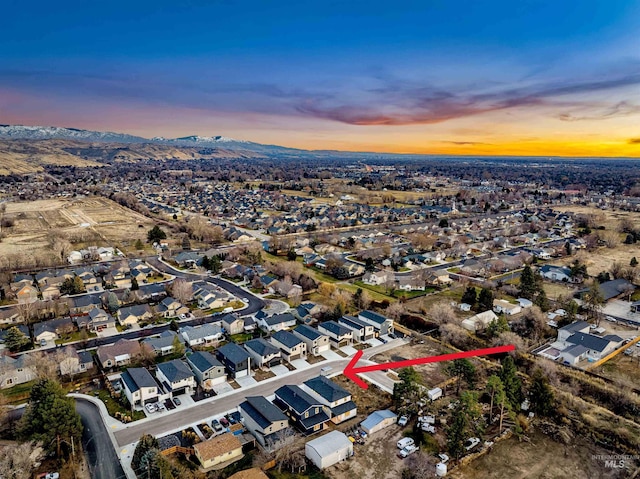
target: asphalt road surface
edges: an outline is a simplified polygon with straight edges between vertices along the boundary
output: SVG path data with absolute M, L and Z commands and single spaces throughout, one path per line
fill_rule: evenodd
M 81 416 L 84 428 L 82 438 L 83 447 L 86 453 L 90 474 L 93 479 L 121 479 L 126 478 L 124 471 L 121 466 L 120 462 L 101 417 L 97 407 L 93 404 L 87 401 L 76 399 L 76 410 Z

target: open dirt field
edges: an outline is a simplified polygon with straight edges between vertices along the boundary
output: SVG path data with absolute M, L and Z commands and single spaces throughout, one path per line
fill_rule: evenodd
M 5 217 L 14 220 L 14 226 L 2 230 L 4 237 L 0 243 L 0 255 L 29 254 L 48 248 L 50 234 L 59 234 L 74 242 L 73 248 L 80 248 L 86 245 L 113 246 L 132 244 L 138 239 L 145 241 L 147 232 L 153 223 L 149 218 L 123 207 L 108 199 L 99 196 L 79 199 L 56 199 L 8 203 Z
M 495 444 L 492 451 L 466 466 L 451 472 L 448 477 L 455 479 L 500 479 L 504 478 L 515 479 L 588 479 L 623 478 L 630 477 L 633 471 L 623 468 L 607 467 L 605 459 L 597 456 L 611 456 L 611 452 L 596 446 L 584 439 L 575 438 L 567 445 L 557 442 L 540 432 L 534 432 L 529 435 L 530 442 L 520 442 L 515 437 Z
M 379 363 L 400 361 L 425 357 L 442 354 L 444 352 L 436 345 L 426 340 L 424 344 L 413 343 L 401 346 L 374 356 L 370 359 Z M 444 363 L 434 363 L 430 364 L 419 365 L 414 367 L 422 376 L 423 384 L 430 388 L 444 381 L 449 378 L 443 367 Z
M 634 346 L 631 350 L 635 353 L 631 356 L 624 354 L 620 354 L 596 369 L 594 372 L 611 379 L 617 380 L 630 387 L 637 387 L 640 383 L 640 348 Z

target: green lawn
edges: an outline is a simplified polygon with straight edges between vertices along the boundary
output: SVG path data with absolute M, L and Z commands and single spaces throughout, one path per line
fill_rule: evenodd
M 339 287 L 343 287 L 353 293 L 355 293 L 359 287 L 366 291 L 373 300 L 378 301 L 384 301 L 382 300 L 392 301 L 393 299 L 391 296 L 387 295 L 383 287 L 375 286 L 368 285 L 360 281 L 356 281 L 355 284 L 346 284 L 346 283 L 338 285 Z
M 61 344 L 78 341 L 82 340 L 82 331 L 74 331 L 73 333 L 64 335 L 59 339 L 55 340 L 55 344 Z M 97 338 L 97 334 L 89 331 L 85 339 Z
M 397 291 L 399 290 L 394 291 L 393 296 L 397 298 L 402 298 L 411 299 L 422 296 L 432 293 L 436 289 L 432 288 L 426 288 L 425 291 Z
M 29 396 L 32 387 L 35 381 L 31 381 L 26 383 L 22 384 L 4 390 L 0 393 L 5 396 L 9 404 L 20 404 L 26 402 Z
M 230 335 L 230 340 L 236 343 L 243 343 L 253 338 L 253 335 L 250 333 L 239 333 L 241 334 Z
M 110 416 L 115 417 L 117 412 L 122 414 L 131 416 L 134 421 L 145 418 L 145 414 L 141 411 L 133 411 L 133 412 L 129 409 L 124 407 L 117 399 L 111 398 L 110 394 L 105 390 L 99 390 L 97 397 L 104 403 L 107 408 L 108 412 Z

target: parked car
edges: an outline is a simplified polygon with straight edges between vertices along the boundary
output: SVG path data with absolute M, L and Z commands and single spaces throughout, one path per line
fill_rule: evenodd
M 408 437 L 404 437 L 397 442 L 397 445 L 398 449 L 403 449 L 408 446 L 416 444 L 415 443 L 413 439 Z
M 614 323 L 618 322 L 616 321 L 618 320 L 610 316 L 605 316 L 605 319 L 610 322 Z
M 409 445 L 402 449 L 399 453 L 399 454 L 401 458 L 405 458 L 410 455 L 417 451 L 418 451 L 418 447 L 414 445 Z
M 179 398 L 173 398 L 173 401 L 176 406 L 180 406 L 181 404 L 181 402 Z
M 406 426 L 408 422 L 408 416 L 404 415 L 403 414 L 398 420 L 397 424 L 402 427 Z
M 218 432 L 218 433 L 223 431 L 223 428 L 219 421 L 215 419 L 213 419 L 212 422 L 212 426 L 215 431 Z
M 165 406 L 164 403 L 160 402 L 156 403 L 155 402 L 155 406 L 158 411 L 165 410 Z
M 234 419 L 236 423 L 240 423 L 244 419 L 239 411 L 235 411 L 229 414 L 230 419 Z
M 449 460 L 449 456 L 448 455 L 444 453 L 440 453 L 439 455 L 438 453 L 438 457 L 442 463 L 446 464 Z
M 474 448 L 480 443 L 480 439 L 476 437 L 473 437 L 469 439 L 464 443 L 465 450 L 469 451 Z
M 150 403 L 149 403 L 145 405 L 145 409 L 146 409 L 148 413 L 154 413 L 156 410 L 155 405 Z
M 223 417 L 219 419 L 220 424 L 225 428 L 229 426 L 229 421 L 224 417 Z

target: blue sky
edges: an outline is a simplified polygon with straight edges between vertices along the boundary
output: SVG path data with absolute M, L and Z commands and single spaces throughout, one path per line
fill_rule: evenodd
M 147 135 L 218 134 L 299 147 L 361 149 L 391 151 L 482 153 L 487 149 L 514 154 L 514 147 L 568 155 L 567 144 L 578 153 L 589 146 L 605 153 L 632 154 L 640 117 L 640 2 L 621 1 L 419 2 L 334 1 L 318 2 L 223 1 L 149 2 L 22 2 L 5 0 L 0 27 L 0 123 L 49 124 L 128 132 Z

